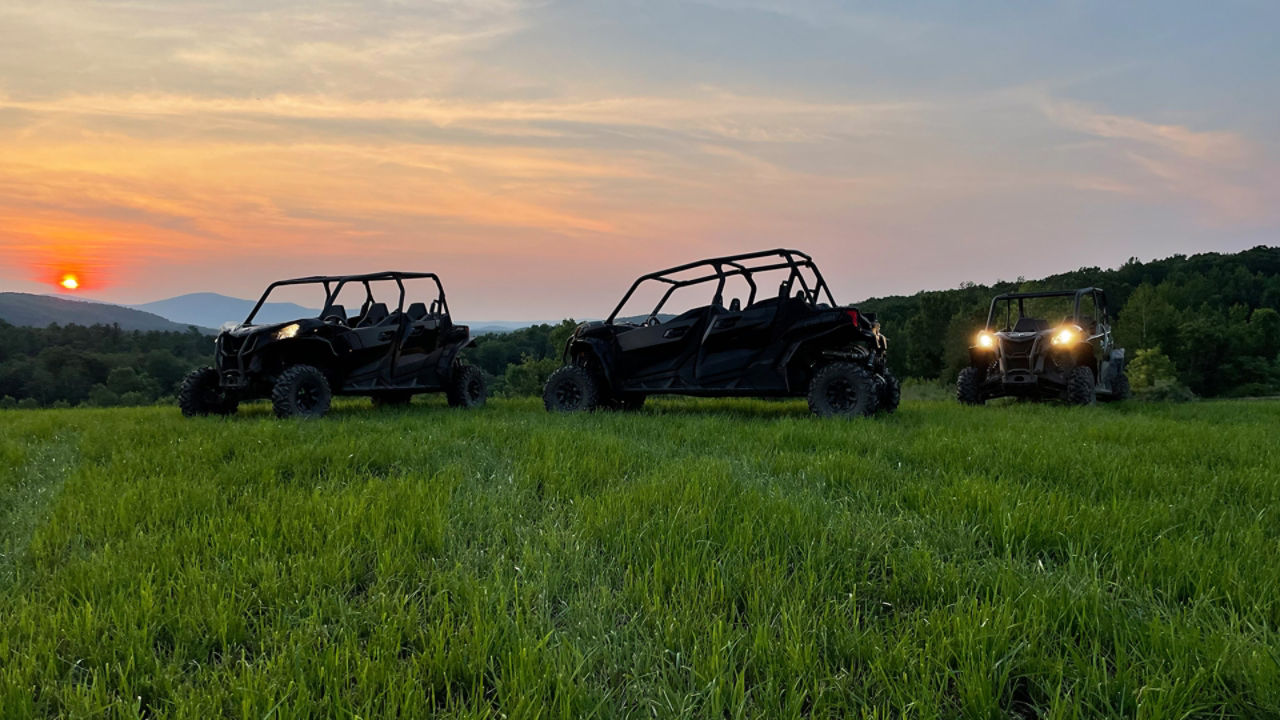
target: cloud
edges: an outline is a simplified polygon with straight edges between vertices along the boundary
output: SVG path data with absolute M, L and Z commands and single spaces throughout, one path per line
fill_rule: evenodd
M 1209 209 L 1218 222 L 1241 223 L 1264 223 L 1275 219 L 1280 198 L 1280 187 L 1265 148 L 1234 132 L 1217 130 L 1194 130 L 1185 126 L 1152 122 L 1135 117 L 1106 113 L 1076 102 L 1053 101 L 1042 104 L 1043 114 L 1059 126 L 1100 139 L 1101 144 L 1091 156 L 1103 162 L 1119 162 L 1113 177 L 1092 173 L 1077 182 L 1078 187 L 1130 196 L 1143 195 L 1157 199 L 1195 202 Z

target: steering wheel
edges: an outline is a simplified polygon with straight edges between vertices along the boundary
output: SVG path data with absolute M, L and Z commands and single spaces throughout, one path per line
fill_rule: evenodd
M 647 317 L 642 324 L 643 327 L 652 327 L 661 324 L 656 313 L 654 313 Z

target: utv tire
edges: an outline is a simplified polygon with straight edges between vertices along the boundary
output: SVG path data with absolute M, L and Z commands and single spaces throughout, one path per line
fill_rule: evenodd
M 190 372 L 182 381 L 178 395 L 178 405 L 183 415 L 187 417 L 210 415 L 233 415 L 238 409 L 238 397 L 221 390 L 218 372 L 212 367 L 203 367 Z
M 833 362 L 820 368 L 814 375 L 809 385 L 808 402 L 811 411 L 821 417 L 845 416 L 852 417 L 873 415 L 877 410 L 879 398 L 877 384 L 871 373 L 861 366 L 846 362 Z
M 446 392 L 448 403 L 451 407 L 466 408 L 476 408 L 484 405 L 487 397 L 487 390 L 484 375 L 478 367 L 465 364 L 459 364 L 454 367 L 450 382 Z
M 314 366 L 299 364 L 290 367 L 280 374 L 272 390 L 272 399 L 274 411 L 277 417 L 282 418 L 296 417 L 315 418 L 323 416 L 329 409 L 332 397 L 331 389 L 327 379 L 323 372 Z
M 545 384 L 543 396 L 545 409 L 550 412 L 594 411 L 599 404 L 600 388 L 595 376 L 587 369 L 576 365 L 566 365 L 553 372 Z
M 1131 388 L 1129 379 L 1122 371 L 1113 382 L 1112 387 L 1112 398 L 1115 400 L 1125 400 L 1131 398 Z
M 1068 377 L 1067 384 L 1066 398 L 1068 403 L 1074 405 L 1089 405 L 1094 403 L 1096 398 L 1096 387 L 1092 369 L 1086 366 L 1080 366 L 1072 369 Z
M 968 405 L 981 405 L 985 402 L 981 392 L 981 387 L 985 378 L 983 368 L 967 367 L 961 370 L 958 376 L 956 386 L 956 395 L 959 402 Z
M 412 400 L 412 394 L 407 392 L 395 392 L 393 393 L 382 393 L 371 396 L 372 403 L 375 408 L 398 407 L 403 407 L 409 405 Z
M 884 379 L 884 383 L 880 389 L 880 394 L 878 400 L 878 409 L 883 412 L 890 413 L 894 412 L 898 407 L 900 403 L 901 393 L 901 382 L 887 369 L 880 375 Z

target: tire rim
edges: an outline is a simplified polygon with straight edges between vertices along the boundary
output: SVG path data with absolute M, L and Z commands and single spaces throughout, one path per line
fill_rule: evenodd
M 563 407 L 576 407 L 581 403 L 583 396 L 582 390 L 578 387 L 576 383 L 563 381 L 556 386 L 555 396 L 558 404 Z
M 295 394 L 295 402 L 301 412 L 308 414 L 316 410 L 320 402 L 320 393 L 318 383 L 311 381 L 305 381 L 300 383 Z
M 473 378 L 466 386 L 468 400 L 473 403 L 478 402 L 482 396 L 483 390 L 481 381 L 477 378 Z
M 825 395 L 828 403 L 835 411 L 843 413 L 852 411 L 857 406 L 857 391 L 852 382 L 844 378 L 837 378 L 828 385 Z

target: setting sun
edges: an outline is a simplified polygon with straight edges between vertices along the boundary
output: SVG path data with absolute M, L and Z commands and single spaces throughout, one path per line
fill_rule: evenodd
M 77 277 L 72 274 L 65 274 L 60 282 L 60 286 L 68 290 L 76 290 L 79 286 L 79 282 Z

